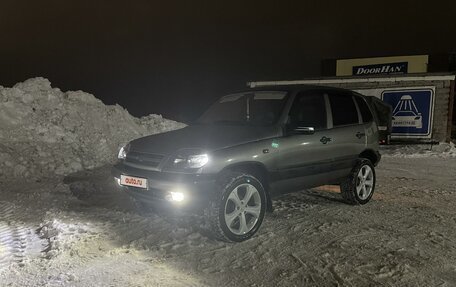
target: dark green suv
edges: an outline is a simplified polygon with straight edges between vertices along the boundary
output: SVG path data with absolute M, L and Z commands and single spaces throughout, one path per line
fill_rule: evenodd
M 371 199 L 375 186 L 375 166 L 380 160 L 378 149 L 378 130 L 373 111 L 363 96 L 349 90 L 312 86 L 278 86 L 265 89 L 253 89 L 224 96 L 213 105 L 197 122 L 182 129 L 136 139 L 120 149 L 118 156 L 119 160 L 112 172 L 119 186 L 143 204 L 164 206 L 187 210 L 204 215 L 208 227 L 217 238 L 230 241 L 243 241 L 254 235 L 260 227 L 266 211 L 272 211 L 272 199 L 279 194 L 327 184 L 340 184 L 342 197 L 350 204 L 365 204 Z

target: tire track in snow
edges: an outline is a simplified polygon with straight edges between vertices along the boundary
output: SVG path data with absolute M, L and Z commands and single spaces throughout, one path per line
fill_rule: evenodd
M 13 257 L 12 247 L 14 246 L 13 233 L 14 228 L 10 226 L 9 222 L 12 217 L 13 213 L 13 206 L 5 202 L 0 202 L 0 270 L 9 265 Z
M 43 247 L 43 243 L 36 234 L 33 228 L 27 226 L 23 223 L 17 220 L 21 219 L 16 217 L 17 209 L 13 204 L 6 202 L 0 202 L 0 270 L 10 266 L 14 263 L 18 264 L 19 266 L 24 264 L 24 261 L 30 258 L 39 256 Z

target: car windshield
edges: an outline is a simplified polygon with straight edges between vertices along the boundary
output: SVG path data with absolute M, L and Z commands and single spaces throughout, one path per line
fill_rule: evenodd
M 202 115 L 197 122 L 200 124 L 223 124 L 244 125 L 267 126 L 276 123 L 280 115 L 286 101 L 287 93 L 282 91 L 256 91 L 252 92 L 249 92 L 233 94 L 228 95 L 221 98 Z

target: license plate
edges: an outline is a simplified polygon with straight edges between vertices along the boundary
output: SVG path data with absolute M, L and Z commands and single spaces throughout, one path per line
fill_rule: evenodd
M 121 185 L 129 186 L 134 187 L 146 189 L 147 187 L 147 179 L 143 178 L 129 176 L 121 175 L 120 181 Z

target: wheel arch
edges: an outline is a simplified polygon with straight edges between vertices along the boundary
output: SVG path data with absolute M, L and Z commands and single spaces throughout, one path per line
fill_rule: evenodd
M 364 158 L 369 159 L 374 166 L 376 166 L 380 159 L 380 157 L 378 153 L 371 149 L 366 149 L 361 153 L 359 154 L 359 158 Z
M 269 182 L 269 173 L 265 165 L 259 162 L 252 161 L 243 162 L 235 163 L 224 168 L 220 171 L 220 175 L 221 174 L 228 171 L 236 171 L 246 173 L 251 175 L 258 179 L 264 187 L 266 194 L 267 203 L 266 210 L 271 213 L 272 209 L 272 201 L 270 193 Z

